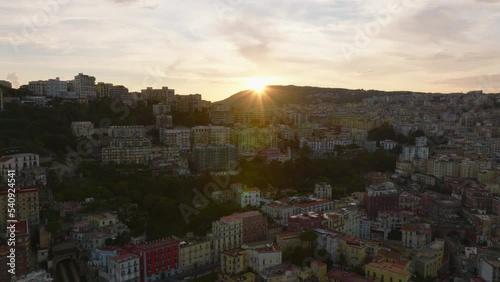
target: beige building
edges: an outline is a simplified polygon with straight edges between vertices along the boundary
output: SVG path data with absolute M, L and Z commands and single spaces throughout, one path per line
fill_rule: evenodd
M 196 238 L 192 237 L 186 240 L 181 240 L 180 247 L 180 251 L 179 264 L 181 272 L 188 272 L 197 269 L 197 268 L 206 266 L 212 262 L 212 242 L 210 239 L 200 238 Z
M 39 190 L 37 187 L 23 188 L 17 187 L 15 195 L 15 218 L 19 220 L 26 220 L 28 224 L 32 228 L 39 225 L 39 215 L 40 211 L 39 202 Z M 0 191 L 0 207 L 3 209 L 0 213 L 0 228 L 5 229 L 7 225 L 7 220 L 10 219 L 8 211 L 9 207 L 8 208 L 9 199 L 7 190 L 2 190 L 4 191 Z

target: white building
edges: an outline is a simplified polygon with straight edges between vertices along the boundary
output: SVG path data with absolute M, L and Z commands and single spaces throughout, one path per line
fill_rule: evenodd
M 72 122 L 71 125 L 72 134 L 78 137 L 85 137 L 90 138 L 94 132 L 94 127 L 92 123 L 87 121 L 81 121 L 77 122 Z
M 428 147 L 414 146 L 404 146 L 402 152 L 400 156 L 400 159 L 404 161 L 409 161 L 415 159 L 428 159 L 429 157 L 429 149 Z
M 139 256 L 134 254 L 126 253 L 110 258 L 108 264 L 108 273 L 110 277 L 110 282 L 121 282 L 138 281 L 140 276 Z
M 60 97 L 62 98 L 67 96 L 68 90 L 68 86 L 67 81 L 61 81 L 59 77 L 58 77 L 54 79 L 49 79 L 46 84 L 46 95 L 49 97 Z
M 320 183 L 316 183 L 314 189 L 314 195 L 319 198 L 331 200 L 332 199 L 332 195 L 333 189 L 328 183 L 322 182 Z
M 297 209 L 298 211 L 297 207 L 289 205 L 285 203 L 278 201 L 273 201 L 263 206 L 262 211 L 266 214 L 270 216 L 275 222 L 285 226 L 289 225 L 288 224 L 288 218 L 293 215 L 298 214 Z
M 391 140 L 383 140 L 385 141 L 380 141 L 380 143 L 381 147 L 385 150 L 393 150 L 399 144 L 395 141 Z
M 194 146 L 205 145 L 213 145 L 218 146 L 227 145 L 231 144 L 231 137 L 232 132 L 231 128 L 222 126 L 196 126 L 191 129 L 193 144 Z
M 256 272 L 260 274 L 264 269 L 277 265 L 282 264 L 282 252 L 281 247 L 276 244 L 272 244 L 272 242 L 264 242 L 261 244 L 253 244 L 243 245 L 242 248 L 247 250 L 248 262 L 248 266 L 252 268 Z
M 237 189 L 235 192 L 236 198 L 237 203 L 243 208 L 249 205 L 254 207 L 258 207 L 260 204 L 260 189 L 256 187 L 254 188 L 248 188 L 244 187 L 246 188 Z
M 26 153 L 24 154 L 19 154 L 7 155 L 0 158 L 0 174 L 3 179 L 6 179 L 7 177 L 8 170 L 16 170 L 16 176 L 20 176 L 22 171 L 26 169 L 38 167 L 39 165 L 39 154 Z
M 97 95 L 96 90 L 96 81 L 95 77 L 86 75 L 80 73 L 74 77 L 73 86 L 78 98 L 83 99 L 92 99 L 96 98 Z

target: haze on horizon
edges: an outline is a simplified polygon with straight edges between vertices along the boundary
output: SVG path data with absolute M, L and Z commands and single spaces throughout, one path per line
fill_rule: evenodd
M 281 0 L 270 1 L 254 0 L 165 1 L 155 0 L 91 0 L 87 1 L 59 0 L 27 1 L 0 1 L 0 79 L 10 80 L 15 87 L 33 80 L 54 78 L 71 79 L 78 73 L 93 75 L 99 81 L 125 85 L 131 91 L 138 91 L 148 86 L 155 87 L 167 86 L 175 89 L 178 94 L 201 93 L 206 100 L 218 101 L 248 87 L 248 81 L 260 77 L 271 84 L 374 89 L 385 90 L 406 90 L 432 92 L 463 92 L 480 89 L 486 92 L 500 92 L 499 52 L 500 48 L 500 0 L 383 0 L 379 1 L 359 0 Z

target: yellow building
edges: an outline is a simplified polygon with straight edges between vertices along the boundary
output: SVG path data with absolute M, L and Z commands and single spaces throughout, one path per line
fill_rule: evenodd
M 39 226 L 39 189 L 36 187 L 25 188 L 21 188 L 17 187 L 15 195 L 16 196 L 15 207 L 15 215 L 18 220 L 26 220 L 30 226 Z M 3 209 L 0 213 L 0 227 L 4 230 L 7 225 L 8 215 L 8 190 L 3 190 L 5 191 L 0 191 L 0 207 Z
M 339 257 L 344 256 L 346 264 L 352 266 L 364 265 L 366 258 L 366 252 L 367 254 L 365 242 L 358 238 L 346 235 L 341 238 L 339 242 L 338 249 Z
M 207 265 L 212 262 L 212 241 L 207 239 L 197 238 L 190 238 L 190 239 L 182 241 L 180 245 L 180 258 L 179 256 L 180 266 L 181 270 L 186 271 L 193 270 Z
M 208 234 L 208 236 L 212 241 L 212 246 L 216 257 L 214 259 L 219 259 L 219 256 L 222 252 L 233 249 L 238 248 L 242 245 L 243 230 L 243 226 L 242 219 L 237 215 L 231 215 L 229 216 L 225 216 L 216 221 L 212 223 L 212 233 Z
M 316 277 L 317 278 L 319 282 L 326 282 L 327 266 L 324 262 L 316 260 L 311 262 L 311 267 L 312 275 Z
M 409 282 L 411 278 L 411 273 L 405 269 L 409 263 L 405 265 L 396 263 L 382 262 L 372 262 L 365 265 L 365 275 L 370 278 L 375 282 Z
M 240 249 L 242 248 L 239 248 L 227 251 L 226 251 L 221 254 L 221 271 L 225 274 L 234 275 L 238 275 L 243 273 L 247 271 L 248 265 L 248 258 L 246 250 Z
M 105 227 L 114 225 L 118 223 L 118 220 L 116 215 L 109 212 L 106 212 L 98 214 L 89 216 L 88 217 L 89 222 L 93 228 L 100 229 Z
M 435 241 L 420 249 L 412 251 L 412 255 L 414 256 L 415 266 L 415 272 L 423 277 L 437 277 L 438 271 L 442 265 L 442 262 L 444 254 L 444 239 L 436 239 Z

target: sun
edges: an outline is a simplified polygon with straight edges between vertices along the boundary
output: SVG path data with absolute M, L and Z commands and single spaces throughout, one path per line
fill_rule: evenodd
M 247 84 L 247 88 L 248 88 L 259 94 L 263 93 L 265 91 L 266 87 L 270 82 L 271 81 L 270 78 L 260 77 L 250 77 L 252 78 L 248 78 L 246 82 Z

